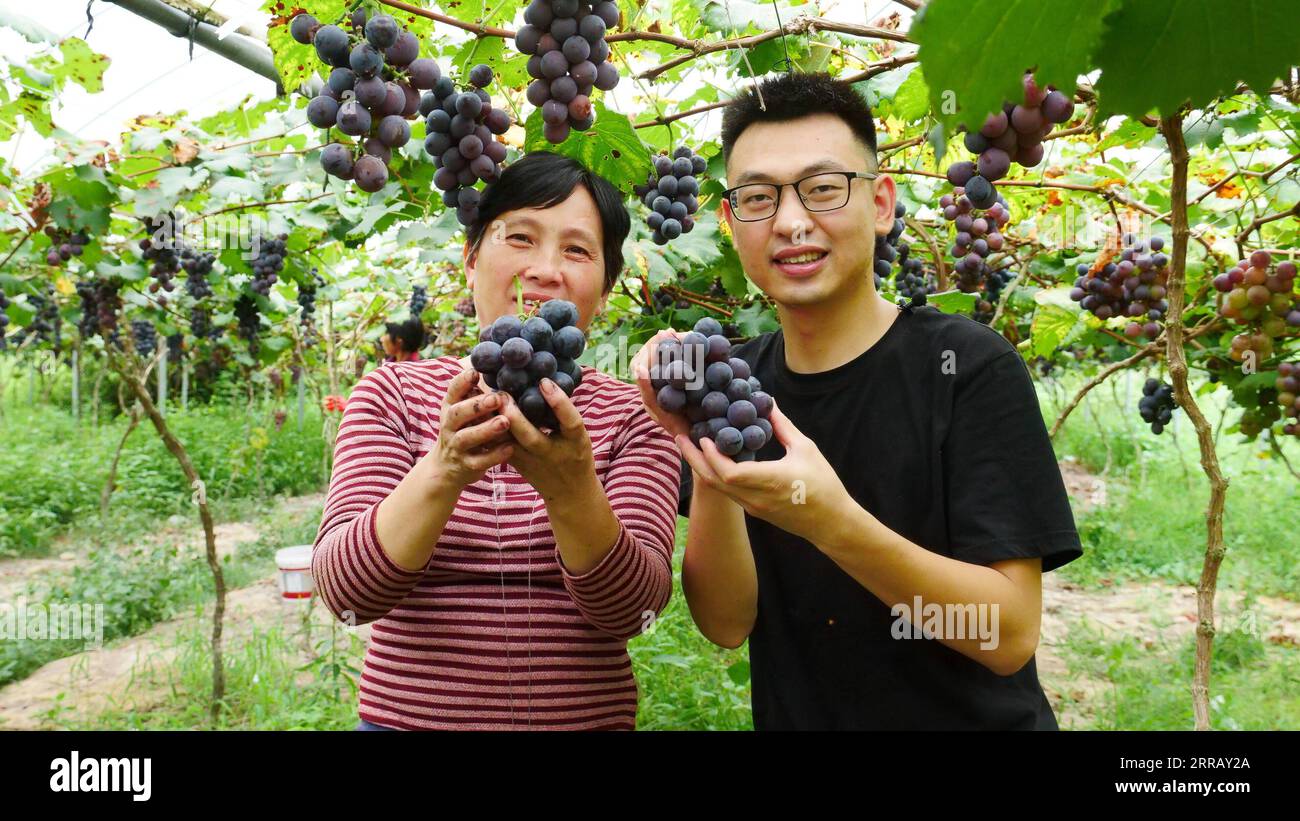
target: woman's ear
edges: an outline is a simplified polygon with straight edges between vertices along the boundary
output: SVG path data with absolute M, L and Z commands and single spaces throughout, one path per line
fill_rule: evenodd
M 471 245 L 467 239 L 463 247 L 463 268 L 465 273 L 467 285 L 472 294 L 474 284 L 476 259 L 477 255 L 472 252 Z

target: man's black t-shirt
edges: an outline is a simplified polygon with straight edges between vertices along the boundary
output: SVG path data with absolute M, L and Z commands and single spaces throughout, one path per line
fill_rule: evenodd
M 1015 558 L 1040 557 L 1045 572 L 1083 555 L 1072 514 L 1026 365 L 1011 344 L 986 326 L 927 307 L 903 310 L 882 338 L 857 358 L 833 370 L 805 375 L 787 368 L 782 332 L 769 333 L 736 347 L 732 355 L 743 358 L 794 425 L 817 444 L 854 500 L 894 532 L 938 554 L 979 565 Z M 934 639 L 899 639 L 891 609 L 807 541 L 746 514 L 747 529 L 757 569 L 759 598 L 756 624 L 749 639 L 754 724 L 757 729 L 1057 729 L 1055 718 L 1039 683 L 1034 660 L 1012 676 L 1000 676 Z M 782 458 L 784 448 L 774 438 L 757 456 L 762 461 Z M 689 486 L 683 488 L 683 508 L 689 508 Z

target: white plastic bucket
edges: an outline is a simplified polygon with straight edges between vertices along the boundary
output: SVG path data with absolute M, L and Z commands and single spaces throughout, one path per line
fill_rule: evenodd
M 312 545 L 299 545 L 284 548 L 276 551 L 275 558 L 279 571 L 281 593 L 284 599 L 308 599 L 312 596 L 313 584 L 311 572 Z

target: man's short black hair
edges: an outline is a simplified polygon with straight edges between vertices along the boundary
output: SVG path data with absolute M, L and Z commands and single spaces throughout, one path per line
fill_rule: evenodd
M 735 143 L 744 130 L 755 123 L 785 122 L 817 114 L 829 114 L 839 117 L 869 149 L 869 156 L 873 169 L 876 164 L 877 143 L 872 113 L 865 99 L 847 82 L 835 79 L 825 73 L 788 73 L 766 79 L 759 84 L 763 106 L 759 101 L 759 94 L 752 85 L 730 102 L 724 110 L 721 136 L 724 160 L 728 160 Z
M 478 207 L 478 218 L 466 230 L 472 254 L 477 253 L 483 238 L 494 221 L 506 212 L 527 208 L 548 208 L 567 200 L 579 185 L 585 186 L 595 202 L 602 225 L 602 249 L 605 262 L 604 292 L 610 292 L 622 271 L 624 263 L 622 248 L 630 229 L 630 219 L 621 194 L 611 183 L 572 158 L 546 151 L 535 151 L 507 167 L 498 180 L 485 188 Z
M 394 322 L 386 322 L 386 332 L 393 341 L 399 343 L 405 353 L 416 353 L 424 346 L 426 337 L 424 325 L 418 317 L 412 317 L 400 323 Z

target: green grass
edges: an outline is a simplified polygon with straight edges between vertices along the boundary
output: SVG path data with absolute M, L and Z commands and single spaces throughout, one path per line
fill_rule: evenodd
M 192 494 L 179 467 L 147 419 L 133 432 L 122 454 L 108 523 L 100 522 L 100 496 L 116 448 L 128 423 L 121 417 L 94 428 L 87 422 L 77 423 L 67 412 L 52 408 L 8 407 L 0 421 L 0 437 L 6 444 L 0 451 L 0 557 L 47 555 L 55 538 L 66 534 L 105 537 L 99 541 L 117 541 L 147 532 L 162 515 L 193 515 Z M 304 493 L 323 488 L 327 481 L 320 413 L 312 410 L 299 431 L 293 416 L 276 432 L 270 408 L 256 408 L 250 412 L 239 406 L 200 407 L 167 416 L 169 427 L 186 448 L 216 510 L 235 500 Z
M 1191 687 L 1195 656 L 1194 637 L 1168 638 L 1157 629 L 1146 640 L 1131 636 L 1108 640 L 1090 625 L 1080 624 L 1073 628 L 1065 644 L 1064 658 L 1070 673 L 1103 684 L 1090 715 L 1062 727 L 1069 729 L 1122 730 L 1194 730 Z M 1222 730 L 1300 729 L 1300 653 L 1293 648 L 1272 645 L 1244 630 L 1230 629 L 1216 635 L 1210 681 L 1211 728 Z
M 304 664 L 298 635 L 286 635 L 279 627 L 256 631 L 249 640 L 228 647 L 225 655 L 227 703 L 217 727 L 225 729 L 352 729 L 357 723 L 356 685 L 363 648 L 355 636 L 335 627 L 315 639 L 315 655 Z M 629 648 L 640 693 L 638 727 L 642 729 L 753 729 L 750 712 L 747 649 L 728 651 L 710 644 L 692 624 L 677 577 L 674 599 L 646 633 L 631 641 Z M 57 708 L 49 718 L 64 727 L 87 729 L 187 729 L 207 725 L 211 683 L 211 659 L 206 623 L 198 622 L 180 634 L 180 661 L 169 670 L 154 671 L 155 683 L 174 690 L 176 696 L 162 707 L 141 711 L 112 709 L 85 720 L 59 719 Z M 686 519 L 680 519 L 675 574 L 679 574 Z
M 711 643 L 695 626 L 681 590 L 680 574 L 687 520 L 679 517 L 674 562 L 674 593 L 669 605 L 646 633 L 630 642 L 629 649 L 640 694 L 637 723 L 638 729 L 699 729 L 752 730 L 748 653 L 748 645 L 736 650 L 727 650 Z
M 1085 555 L 1061 571 L 1073 582 L 1092 587 L 1111 582 L 1158 579 L 1193 586 L 1199 578 L 1206 548 L 1205 512 L 1209 501 L 1209 482 L 1200 467 L 1195 433 L 1184 413 L 1177 411 L 1173 428 L 1155 436 L 1136 414 L 1137 393 L 1117 399 L 1106 384 L 1093 391 L 1068 420 L 1055 442 L 1058 457 L 1072 456 L 1107 482 L 1107 504 L 1083 514 L 1076 505 L 1076 519 Z M 1229 485 L 1225 503 L 1224 536 L 1226 552 L 1220 571 L 1220 585 L 1252 593 L 1300 597 L 1300 569 L 1295 550 L 1295 516 L 1300 507 L 1300 483 L 1272 453 L 1263 437 L 1252 444 L 1230 429 L 1240 412 L 1229 408 L 1218 442 L 1219 466 Z M 1212 426 L 1217 426 L 1224 409 L 1223 392 L 1197 398 Z M 1300 450 L 1287 441 L 1292 464 L 1300 464 Z M 1140 378 L 1130 385 L 1140 391 Z M 1045 411 L 1050 425 L 1055 415 Z
M 199 608 L 213 597 L 213 581 L 201 548 L 184 554 L 174 543 L 123 549 L 92 548 L 85 562 L 75 566 L 71 574 L 28 586 L 26 599 L 29 605 L 79 604 L 104 604 L 103 641 L 136 635 L 188 608 Z M 322 514 L 319 507 L 291 517 L 271 511 L 256 522 L 261 537 L 251 544 L 244 544 L 223 560 L 223 577 L 228 591 L 245 586 L 274 572 L 274 551 L 286 545 L 309 543 L 313 540 Z M 82 651 L 87 645 L 81 640 L 40 641 L 0 639 L 0 686 L 21 679 L 48 662 Z
M 357 724 L 355 681 L 359 673 L 353 665 L 363 651 L 360 638 L 336 626 L 314 642 L 315 656 L 300 664 L 303 652 L 298 635 L 275 626 L 256 630 L 249 639 L 227 648 L 224 654 L 226 677 L 226 704 L 215 729 L 264 730 L 352 730 Z M 163 685 L 176 695 L 162 707 L 144 710 L 111 708 L 88 719 L 63 718 L 57 705 L 47 716 L 54 724 L 69 729 L 123 730 L 128 729 L 152 730 L 210 728 L 209 705 L 212 685 L 210 639 L 206 625 L 196 622 L 177 635 L 179 658 L 169 669 L 145 672 L 146 686 Z

